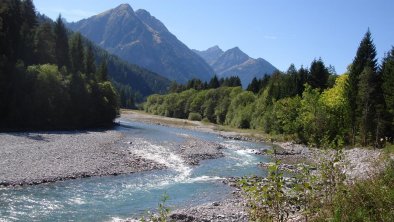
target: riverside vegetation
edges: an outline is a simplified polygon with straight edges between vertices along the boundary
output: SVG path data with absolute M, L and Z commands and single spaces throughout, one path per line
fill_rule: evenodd
M 239 184 L 243 191 L 248 202 L 249 212 L 249 220 L 254 221 L 356 221 L 391 221 L 394 217 L 394 160 L 390 161 L 385 171 L 381 172 L 374 176 L 364 181 L 357 181 L 352 183 L 347 180 L 344 171 L 343 155 L 341 150 L 338 150 L 326 160 L 318 167 L 318 171 L 314 172 L 307 166 L 303 166 L 301 171 L 291 180 L 285 180 L 278 161 L 271 165 L 268 170 L 268 175 L 266 179 L 246 178 L 240 180 Z
M 302 67 L 298 70 L 292 64 L 286 73 L 276 72 L 271 76 L 253 80 L 246 90 L 227 83 L 232 81 L 218 80 L 215 75 L 208 84 L 194 79 L 184 86 L 172 87 L 173 92 L 166 95 L 150 95 L 143 107 L 146 112 L 159 115 L 178 118 L 202 119 L 210 122 L 238 128 L 248 128 L 261 130 L 270 134 L 281 134 L 292 140 L 318 147 L 343 147 L 347 145 L 354 145 L 382 147 L 387 143 L 393 143 L 394 121 L 394 48 L 388 52 L 380 65 L 377 64 L 375 47 L 369 29 L 361 42 L 354 60 L 347 72 L 341 75 L 336 75 L 332 67 L 326 67 L 322 59 L 314 60 L 309 69 Z
M 313 61 L 309 69 L 302 67 L 298 70 L 292 64 L 286 73 L 277 71 L 271 76 L 253 80 L 245 91 L 240 87 L 231 87 L 213 77 L 209 83 L 193 80 L 185 85 L 177 85 L 168 95 L 151 95 L 143 106 L 145 111 L 156 115 L 195 120 L 201 120 L 232 127 L 256 129 L 272 135 L 284 135 L 287 139 L 317 147 L 335 149 L 335 154 L 321 164 L 314 173 L 307 165 L 290 181 L 286 181 L 278 162 L 269 167 L 268 178 L 244 178 L 239 182 L 248 202 L 250 221 L 286 221 L 295 219 L 307 221 L 392 221 L 394 209 L 394 164 L 392 160 L 387 161 L 386 170 L 365 180 L 349 182 L 343 172 L 342 148 L 349 146 L 359 146 L 381 148 L 386 146 L 388 150 L 392 150 L 394 127 L 394 47 L 386 54 L 380 66 L 376 59 L 376 51 L 369 29 L 361 42 L 353 62 L 346 73 L 337 76 L 331 67 L 326 67 L 321 59 Z

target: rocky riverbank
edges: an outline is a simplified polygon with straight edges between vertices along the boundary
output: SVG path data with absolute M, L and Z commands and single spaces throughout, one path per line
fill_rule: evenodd
M 33 185 L 71 179 L 99 176 L 115 175 L 160 169 L 168 167 L 155 158 L 151 158 L 150 155 L 157 153 L 155 145 L 149 143 L 142 138 L 138 138 L 132 135 L 125 135 L 121 131 L 109 130 L 102 131 L 29 132 L 23 133 L 0 133 L 0 186 L 10 186 Z M 185 141 L 173 147 L 173 152 L 181 157 L 186 164 L 193 165 L 197 165 L 202 160 L 223 157 L 222 146 L 216 143 L 200 140 L 190 136 L 185 136 Z
M 205 204 L 191 208 L 175 210 L 170 216 L 173 221 L 248 221 L 248 216 L 245 208 L 246 202 L 242 197 L 240 189 L 236 187 L 237 182 L 239 178 L 227 178 L 224 182 L 235 188 L 232 196 L 224 201 Z M 331 158 L 334 154 L 334 150 L 327 150 L 312 148 L 302 145 L 289 142 L 273 142 L 274 149 L 257 152 L 257 154 L 266 155 L 272 158 L 281 160 L 281 169 L 289 172 L 296 173 L 306 166 L 315 171 L 318 169 L 319 164 Z M 385 167 L 386 163 L 382 160 L 384 155 L 381 150 L 374 150 L 362 148 L 355 148 L 351 149 L 344 149 L 341 163 L 344 167 L 343 171 L 346 175 L 347 182 L 351 183 L 357 180 L 363 180 L 372 177 Z M 205 125 L 198 122 L 168 118 L 139 113 L 126 114 L 127 118 L 143 117 L 142 121 L 156 124 L 167 125 L 207 132 L 215 133 L 227 139 L 264 142 L 245 133 L 217 131 L 212 125 Z M 301 221 L 299 215 L 295 212 L 291 221 Z M 292 178 L 286 178 L 286 182 L 290 187 L 293 182 Z M 270 164 L 261 164 L 261 166 L 266 168 Z
M 129 152 L 128 145 L 122 139 L 122 134 L 113 130 L 105 131 L 88 131 L 62 132 L 0 133 L 0 186 L 33 185 L 43 183 L 53 182 L 61 180 L 72 179 L 95 176 L 116 175 L 156 169 L 163 167 L 161 165 L 149 160 L 138 157 Z

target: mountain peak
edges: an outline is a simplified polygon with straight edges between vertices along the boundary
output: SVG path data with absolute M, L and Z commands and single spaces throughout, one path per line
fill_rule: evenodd
M 244 53 L 239 47 L 236 47 L 232 48 L 226 51 L 229 53 L 233 53 L 242 54 L 246 55 L 246 53 Z
M 121 4 L 115 8 L 105 11 L 93 17 L 97 18 L 101 18 L 107 16 L 119 16 L 119 17 L 127 15 L 134 15 L 134 12 L 132 8 L 129 4 Z
M 111 14 L 118 16 L 123 16 L 127 15 L 128 16 L 132 15 L 133 16 L 135 15 L 134 11 L 130 5 L 128 4 L 122 4 L 117 7 L 111 10 L 110 9 Z
M 223 53 L 223 51 L 218 45 L 214 45 L 216 46 L 213 46 L 207 49 L 206 52 L 218 52 Z
M 245 53 L 238 47 L 234 47 L 226 51 L 222 56 L 224 57 L 228 57 L 232 59 L 234 59 L 239 63 L 241 63 L 249 59 L 250 57 Z
M 125 4 L 120 4 L 118 7 L 114 8 L 114 11 L 133 11 L 132 7 L 128 4 L 124 3 Z

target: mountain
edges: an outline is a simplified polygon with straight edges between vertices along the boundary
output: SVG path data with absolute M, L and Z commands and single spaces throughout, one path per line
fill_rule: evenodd
M 128 108 L 132 108 L 134 105 L 134 101 L 138 103 L 143 101 L 145 97 L 156 93 L 161 94 L 165 93 L 170 85 L 171 81 L 168 79 L 151 71 L 133 64 L 130 64 L 117 56 L 110 53 L 85 37 L 83 37 L 84 48 L 89 45 L 92 46 L 94 52 L 97 68 L 102 61 L 106 61 L 109 78 L 116 88 L 120 95 L 121 107 Z M 37 19 L 39 24 L 46 23 L 55 24 L 50 18 L 43 14 L 37 13 Z M 73 30 L 68 30 L 69 37 L 73 34 Z
M 168 89 L 171 82 L 166 78 L 151 71 L 133 64 L 130 64 L 116 56 L 109 53 L 103 49 L 96 45 L 94 45 L 94 53 L 96 56 L 96 63 L 99 65 L 101 61 L 106 61 L 109 77 L 116 87 L 121 94 L 121 89 L 125 89 L 132 94 L 134 100 L 137 100 L 137 102 L 141 102 L 143 97 L 145 97 L 155 93 L 165 93 Z M 94 44 L 87 40 L 87 44 Z
M 193 51 L 203 58 L 208 64 L 212 66 L 215 62 L 224 52 L 223 50 L 218 47 L 220 46 L 214 46 L 204 51 L 200 51 L 193 49 Z
M 237 47 L 235 47 L 224 52 L 217 46 L 215 46 L 203 51 L 194 50 L 194 52 L 203 58 L 207 63 L 211 65 L 215 72 L 219 77 L 223 77 L 238 76 L 241 80 L 243 87 L 245 87 L 251 82 L 254 77 L 260 78 L 267 74 L 271 74 L 277 69 L 271 64 L 265 60 L 261 58 L 255 59 L 250 57 L 242 51 Z
M 129 4 L 123 4 L 115 8 L 86 19 L 73 23 L 69 23 L 68 27 L 74 31 L 79 32 L 109 52 L 118 56 L 128 62 L 143 67 L 159 74 L 169 79 L 184 83 L 193 78 L 199 78 L 203 80 L 209 80 L 212 76 L 214 71 L 202 58 L 197 55 L 168 31 L 164 24 L 144 10 L 138 10 L 135 13 Z

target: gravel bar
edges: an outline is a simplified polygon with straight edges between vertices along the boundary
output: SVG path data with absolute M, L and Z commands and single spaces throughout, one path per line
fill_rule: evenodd
M 128 151 L 128 144 L 122 141 L 122 134 L 113 130 L 105 131 L 84 131 L 62 132 L 16 133 L 0 133 L 0 186 L 34 185 L 35 184 L 45 183 L 68 179 L 72 179 L 95 176 L 115 175 L 149 170 L 163 168 L 160 164 L 141 158 L 135 156 Z

